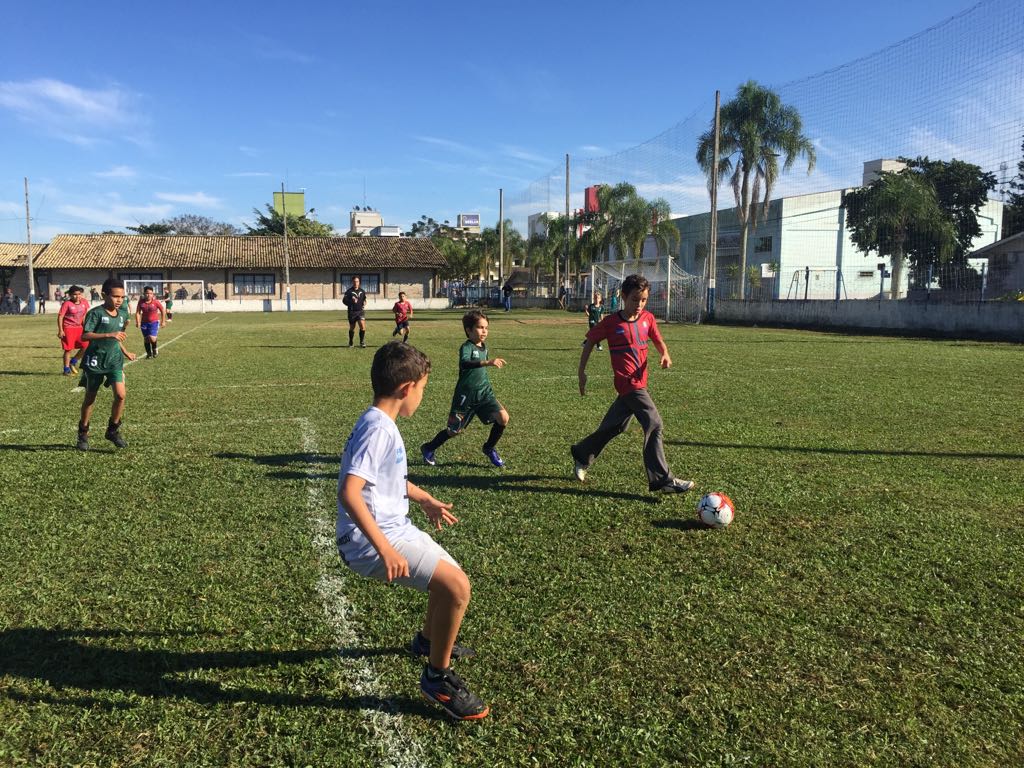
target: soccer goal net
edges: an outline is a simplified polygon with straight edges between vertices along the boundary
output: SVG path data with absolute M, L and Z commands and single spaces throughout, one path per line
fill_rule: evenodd
M 148 286 L 154 289 L 155 296 L 165 304 L 169 298 L 173 303 L 172 312 L 198 312 L 205 313 L 210 300 L 207 294 L 207 288 L 203 280 L 155 280 L 125 279 L 125 285 L 126 297 L 130 300 L 133 310 L 143 293 L 144 289 Z
M 658 318 L 678 322 L 701 323 L 705 306 L 705 283 L 703 277 L 691 274 L 681 269 L 671 258 L 635 260 L 631 259 L 592 263 L 591 292 L 598 291 L 602 293 L 606 307 L 610 307 L 611 297 L 617 294 L 624 279 L 631 274 L 640 274 L 648 280 L 651 286 L 647 309 Z

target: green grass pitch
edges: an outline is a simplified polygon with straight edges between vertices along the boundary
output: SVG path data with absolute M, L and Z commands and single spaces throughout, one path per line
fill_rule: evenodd
M 651 372 L 651 390 L 664 418 L 667 457 L 675 473 L 698 483 L 685 497 L 655 497 L 646 491 L 637 428 L 611 442 L 582 486 L 572 479 L 568 445 L 595 427 L 613 396 L 606 351 L 592 354 L 588 397 L 578 395 L 575 376 L 584 316 L 539 312 L 493 313 L 489 348 L 510 363 L 489 375 L 512 420 L 499 447 L 508 467 L 495 471 L 479 452 L 487 431 L 478 423 L 439 450 L 437 468 L 423 466 L 416 447 L 445 424 L 462 336 L 460 313 L 422 312 L 413 318 L 411 341 L 430 355 L 434 368 L 420 412 L 399 424 L 410 453 L 410 479 L 453 504 L 461 522 L 438 538 L 463 565 L 475 589 L 461 636 L 481 653 L 457 668 L 493 709 L 479 724 L 453 724 L 418 694 L 419 665 L 402 653 L 426 606 L 421 594 L 362 580 L 343 569 L 331 542 L 338 456 L 354 421 L 369 402 L 369 360 L 394 327 L 385 315 L 370 316 L 367 350 L 340 348 L 347 324 L 332 313 L 179 315 L 162 333 L 161 357 L 128 367 L 127 450 L 117 452 L 101 438 L 111 398 L 99 395 L 88 455 L 71 450 L 81 397 L 61 370 L 52 318 L 1 318 L 0 362 L 0 765 L 195 766 L 225 765 L 632 766 L 700 765 L 803 766 L 1003 766 L 1024 764 L 1024 533 L 1023 348 L 1019 346 L 703 326 L 663 326 L 675 367 Z M 737 504 L 737 521 L 723 532 L 695 525 L 696 500 L 710 490 L 725 490 Z M 133 327 L 129 346 L 143 351 Z

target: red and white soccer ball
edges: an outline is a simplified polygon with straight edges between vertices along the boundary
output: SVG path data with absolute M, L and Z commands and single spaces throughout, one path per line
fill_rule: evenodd
M 735 515 L 735 508 L 733 502 L 726 494 L 720 492 L 708 493 L 701 498 L 697 508 L 698 518 L 707 526 L 715 528 L 724 528 L 731 524 Z

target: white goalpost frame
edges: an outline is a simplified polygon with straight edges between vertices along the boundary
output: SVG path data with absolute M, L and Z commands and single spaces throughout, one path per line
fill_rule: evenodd
M 131 279 L 124 280 L 126 297 L 130 300 L 137 303 L 142 294 L 144 287 L 152 284 L 156 290 L 157 297 L 162 303 L 164 292 L 169 291 L 172 299 L 175 303 L 175 309 L 181 309 L 185 306 L 189 306 L 190 302 L 199 301 L 200 313 L 206 313 L 207 302 L 205 281 L 200 279 L 147 280 Z M 175 297 L 175 292 L 185 286 L 198 286 L 198 292 L 188 290 L 188 298 L 180 299 Z M 200 296 L 199 300 L 193 298 L 196 292 Z

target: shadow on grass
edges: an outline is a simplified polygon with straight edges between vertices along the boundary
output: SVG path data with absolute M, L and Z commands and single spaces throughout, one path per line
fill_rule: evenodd
M 257 650 L 186 652 L 130 647 L 141 638 L 173 636 L 177 633 L 55 629 L 23 627 L 0 631 L 0 675 L 41 682 L 57 689 L 76 688 L 74 695 L 36 694 L 2 690 L 0 697 L 21 701 L 118 709 L 133 706 L 99 697 L 100 692 L 133 693 L 154 698 L 186 699 L 202 704 L 249 703 L 278 707 L 311 707 L 345 710 L 376 710 L 392 713 L 414 714 L 433 719 L 442 717 L 440 711 L 421 699 L 408 696 L 389 697 L 305 695 L 224 685 L 216 681 L 181 678 L 191 673 L 297 664 L 321 659 L 405 654 L 403 648 L 367 649 L 363 648 L 268 651 Z M 81 696 L 83 691 L 98 694 Z M 111 648 L 109 640 L 120 646 Z
M 962 459 L 987 459 L 1024 460 L 1024 454 L 1014 453 L 918 451 L 912 450 L 854 449 L 840 448 L 749 444 L 667 440 L 667 444 L 684 447 L 774 451 L 785 452 L 830 454 L 841 455 L 890 456 L 927 457 Z
M 69 444 L 41 444 L 37 445 L 19 444 L 0 444 L 0 451 L 37 452 L 62 451 L 68 451 L 73 450 L 73 446 Z
M 271 454 L 263 455 L 232 452 L 223 452 L 213 455 L 214 458 L 249 460 L 257 464 L 264 466 L 284 467 L 293 464 L 303 464 L 310 466 L 321 464 L 336 464 L 339 460 L 338 456 L 307 453 Z
M 18 370 L 0 370 L 0 376 L 18 377 L 23 376 L 51 376 L 54 374 L 46 372 L 22 371 Z
M 651 526 L 657 528 L 673 529 L 685 531 L 707 531 L 712 530 L 695 519 L 661 519 L 651 521 Z

